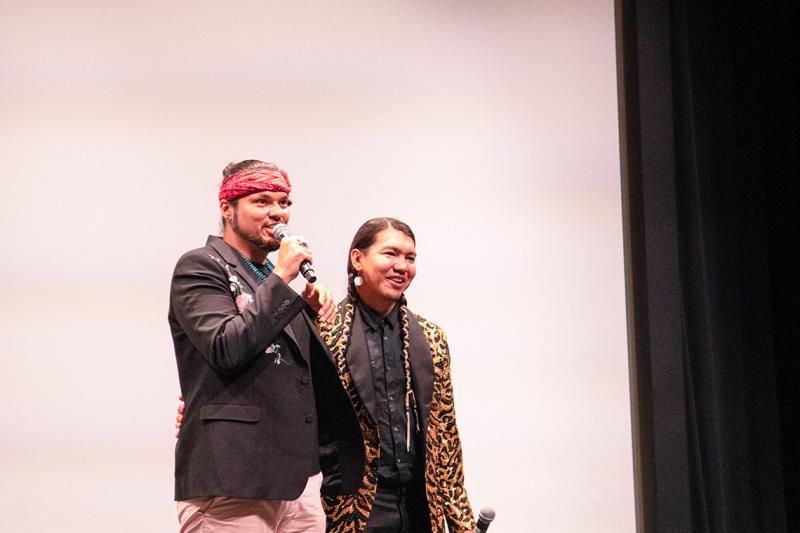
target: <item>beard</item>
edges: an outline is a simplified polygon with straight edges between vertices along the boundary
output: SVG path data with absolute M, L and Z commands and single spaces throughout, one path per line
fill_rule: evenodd
M 231 228 L 236 234 L 254 246 L 267 252 L 271 252 L 278 249 L 279 245 L 272 241 L 263 238 L 260 233 L 254 234 L 247 233 L 242 230 L 238 222 L 238 211 L 235 205 L 233 208 L 233 216 L 231 222 Z

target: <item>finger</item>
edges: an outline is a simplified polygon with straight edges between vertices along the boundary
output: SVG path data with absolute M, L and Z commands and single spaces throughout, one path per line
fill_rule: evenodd
M 328 297 L 320 312 L 321 319 L 326 322 L 330 322 L 333 320 L 335 313 L 335 306 L 329 292 Z
M 326 287 L 322 286 L 320 290 L 324 297 L 325 301 L 332 301 L 333 297 L 332 292 Z
M 305 288 L 303 289 L 302 296 L 304 299 L 308 301 L 314 297 L 314 292 L 317 288 L 312 284 L 308 282 L 307 281 Z
M 325 294 L 325 302 L 332 310 L 335 306 L 335 302 L 334 299 L 333 294 L 331 291 L 326 289 Z
M 294 239 L 290 244 L 290 249 L 293 253 L 298 254 L 310 254 L 310 249 L 307 243 L 298 241 Z
M 302 260 L 308 261 L 311 264 L 313 264 L 313 257 L 309 250 L 302 248 L 298 248 L 298 255 L 302 257 Z
M 293 238 L 289 242 L 290 249 L 295 250 L 309 250 L 310 248 L 307 242 L 301 238 Z
M 333 322 L 333 321 L 335 317 L 335 306 L 331 305 L 327 310 L 325 314 L 325 322 Z
M 315 286 L 317 293 L 315 296 L 318 303 L 321 305 L 324 303 L 328 291 L 327 290 L 322 284 L 317 284 L 319 285 L 315 285 Z

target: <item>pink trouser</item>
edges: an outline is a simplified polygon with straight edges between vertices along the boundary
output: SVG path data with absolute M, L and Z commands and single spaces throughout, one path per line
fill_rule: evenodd
M 260 533 L 325 533 L 325 516 L 321 505 L 320 494 L 322 473 L 309 477 L 306 487 L 298 499 L 292 501 L 274 500 L 258 500 L 223 497 L 199 498 L 177 502 L 178 515 L 181 533 L 231 533 L 235 532 Z

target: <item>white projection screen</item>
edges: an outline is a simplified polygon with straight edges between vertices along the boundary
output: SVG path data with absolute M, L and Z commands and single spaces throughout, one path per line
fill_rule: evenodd
M 217 186 L 229 161 L 254 158 L 277 162 L 293 179 L 292 227 L 312 244 L 318 276 L 339 297 L 343 296 L 347 247 L 358 225 L 371 216 L 394 216 L 409 223 L 418 237 L 418 275 L 407 295 L 411 309 L 440 324 L 448 334 L 468 493 L 475 509 L 492 505 L 498 514 L 490 532 L 625 533 L 635 529 L 623 266 L 613 4 L 611 0 L 266 2 L 262 1 L 3 1 L 0 22 L 0 172 L 2 179 L 2 342 L 0 472 L 0 532 L 108 532 L 178 531 L 172 483 L 177 371 L 166 317 L 170 278 L 176 259 L 218 231 Z

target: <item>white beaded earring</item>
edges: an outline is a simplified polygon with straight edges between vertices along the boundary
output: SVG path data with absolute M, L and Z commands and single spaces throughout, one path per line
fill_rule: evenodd
M 360 287 L 363 283 L 363 279 L 360 275 L 360 273 L 358 273 L 354 276 L 353 281 L 353 282 L 356 287 Z

